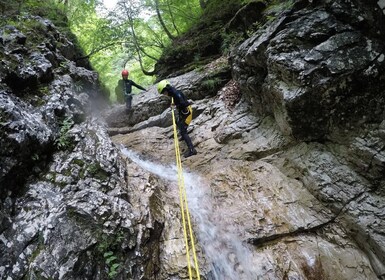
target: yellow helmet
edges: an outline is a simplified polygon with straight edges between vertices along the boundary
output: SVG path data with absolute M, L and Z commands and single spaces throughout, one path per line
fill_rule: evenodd
M 170 85 L 170 82 L 167 80 L 163 80 L 159 82 L 157 86 L 158 93 L 161 94 L 164 89 L 165 89 L 167 85 Z

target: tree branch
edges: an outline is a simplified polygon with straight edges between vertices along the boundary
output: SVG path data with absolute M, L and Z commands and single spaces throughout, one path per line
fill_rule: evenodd
M 159 0 L 155 0 L 156 9 L 156 13 L 160 23 L 163 29 L 167 35 L 170 40 L 176 39 L 175 38 L 168 29 L 164 22 L 159 9 Z
M 121 44 L 123 42 L 114 42 L 109 44 L 108 44 L 100 47 L 93 50 L 88 54 L 84 56 L 76 58 L 75 61 L 81 60 L 83 59 L 87 59 L 91 57 L 93 55 L 103 50 L 108 49 L 108 48 L 117 44 Z

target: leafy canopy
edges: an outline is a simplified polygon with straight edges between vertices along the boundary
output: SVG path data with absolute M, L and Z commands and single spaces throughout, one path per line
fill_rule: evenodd
M 70 23 L 71 29 L 77 37 L 84 51 L 89 57 L 93 67 L 100 75 L 100 79 L 110 91 L 112 100 L 116 100 L 114 89 L 120 77 L 121 70 L 125 68 L 130 71 L 130 79 L 146 88 L 154 82 L 154 66 L 161 55 L 165 47 L 169 46 L 172 38 L 187 31 L 190 26 L 196 22 L 202 11 L 198 0 L 119 0 L 113 10 L 106 10 L 100 1 L 92 0 L 87 1 L 79 0 L 69 0 L 66 11 Z M 134 88 L 134 93 L 140 91 Z

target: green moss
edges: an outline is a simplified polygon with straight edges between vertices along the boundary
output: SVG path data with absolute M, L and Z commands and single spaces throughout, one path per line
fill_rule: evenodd
M 201 18 L 190 30 L 174 40 L 170 46 L 164 51 L 161 58 L 157 63 L 157 69 L 161 69 L 166 73 L 181 74 L 199 68 L 204 60 L 209 59 L 213 60 L 217 58 L 221 55 L 227 55 L 233 47 L 237 45 L 245 39 L 245 34 L 252 34 L 254 30 L 258 28 L 262 24 L 258 22 L 242 32 L 236 32 L 230 33 L 226 28 L 237 12 L 247 3 L 256 1 L 234 0 L 214 0 L 208 1 L 208 5 L 204 11 Z
M 99 164 L 100 163 L 97 163 L 89 165 L 88 170 L 91 174 L 96 174 L 101 168 Z
M 54 183 L 56 180 L 56 173 L 51 172 L 49 173 L 45 176 L 45 179 L 52 183 Z
M 239 45 L 244 39 L 243 35 L 237 32 L 232 32 L 228 33 L 223 31 L 221 34 L 222 34 L 222 38 L 223 38 L 221 46 L 221 52 L 224 54 L 229 54 L 233 47 Z
M 85 169 L 81 169 L 79 173 L 79 177 L 80 179 L 84 179 L 85 177 Z
M 103 181 L 107 179 L 108 179 L 109 175 L 104 169 L 103 170 L 99 163 L 95 163 L 88 166 L 88 171 L 92 177 L 93 176 L 95 178 L 100 180 Z
M 212 90 L 216 88 L 219 83 L 220 85 L 221 80 L 217 77 L 213 77 L 215 78 L 207 79 L 202 81 L 202 86 L 203 88 L 208 90 Z
M 40 107 L 46 104 L 47 101 L 46 101 L 45 97 L 50 94 L 48 85 L 44 84 L 41 84 L 37 86 L 39 87 L 33 89 L 29 88 L 25 90 L 25 94 L 23 96 L 23 100 L 24 100 L 29 103 L 33 106 L 36 107 Z
M 212 0 L 210 1 L 209 1 L 207 6 L 202 17 L 202 21 L 207 23 L 211 23 L 217 21 L 219 21 L 227 23 L 239 9 L 244 4 L 244 0 Z
M 32 263 L 40 253 L 44 248 L 45 250 L 44 239 L 44 238 L 42 234 L 40 233 L 36 239 L 37 239 L 36 242 L 37 243 L 36 247 L 33 251 L 31 255 L 28 259 L 29 259 L 29 263 Z
M 39 16 L 44 19 L 49 19 L 63 35 L 69 39 L 75 46 L 76 52 L 80 55 L 84 55 L 75 35 L 71 32 L 66 14 L 65 13 L 65 7 L 62 1 L 50 0 L 24 0 L 26 1 L 16 0 L 18 3 L 14 1 L 5 1 L 6 3 L 2 9 L 2 0 L 0 0 L 0 11 L 2 11 L 3 18 L 0 22 L 0 27 L 7 25 L 11 25 L 14 26 L 23 32 L 28 35 L 28 40 L 33 40 L 30 42 L 40 43 L 46 34 L 45 26 L 36 19 L 32 19 L 27 15 Z
M 27 0 L 23 2 L 22 11 L 35 15 L 37 15 L 43 18 L 47 18 L 51 20 L 57 27 L 68 27 L 68 21 L 66 16 L 64 12 L 64 6 L 56 1 L 52 0 L 47 0 L 43 1 L 39 0 Z
M 271 1 L 266 1 L 268 5 L 265 11 L 265 14 L 271 19 L 275 18 L 275 16 L 285 10 L 289 9 L 294 5 L 294 1 L 292 0 L 283 1 L 277 0 L 273 0 Z
M 86 164 L 85 163 L 83 160 L 79 159 L 74 159 L 72 162 L 77 165 L 81 167 L 82 167 Z

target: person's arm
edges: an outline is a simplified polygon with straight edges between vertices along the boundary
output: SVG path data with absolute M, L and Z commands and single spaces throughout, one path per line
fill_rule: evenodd
M 146 89 L 141 86 L 137 84 L 133 81 L 132 80 L 132 85 L 138 88 L 139 89 L 146 91 L 148 91 Z

